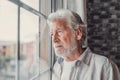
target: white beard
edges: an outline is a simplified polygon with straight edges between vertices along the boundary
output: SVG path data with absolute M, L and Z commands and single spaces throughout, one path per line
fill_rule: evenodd
M 77 40 L 76 42 L 75 38 L 71 38 L 71 42 L 68 47 L 69 48 L 64 48 L 60 50 L 56 48 L 55 49 L 56 56 L 63 57 L 64 58 L 70 56 L 77 48 Z

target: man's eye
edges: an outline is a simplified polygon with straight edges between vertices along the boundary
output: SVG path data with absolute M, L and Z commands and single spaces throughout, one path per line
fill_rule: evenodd
M 59 33 L 62 33 L 61 29 L 60 31 L 56 31 Z
M 58 35 L 61 36 L 63 33 L 63 31 L 58 31 Z

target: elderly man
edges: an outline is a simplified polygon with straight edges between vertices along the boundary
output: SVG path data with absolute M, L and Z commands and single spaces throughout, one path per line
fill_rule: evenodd
M 47 22 L 50 28 L 50 32 L 52 37 L 52 41 L 54 46 L 55 52 L 58 57 L 58 58 L 55 64 L 54 64 L 52 80 L 120 80 L 120 75 L 117 66 L 111 61 L 107 58 L 103 56 L 102 56 L 92 53 L 90 49 L 88 48 L 82 48 L 82 38 L 84 37 L 83 34 L 82 27 L 84 27 L 84 23 L 82 21 L 80 17 L 77 13 L 68 10 L 64 10 L 64 9 L 62 10 L 58 10 L 57 12 L 53 13 L 48 16 Z

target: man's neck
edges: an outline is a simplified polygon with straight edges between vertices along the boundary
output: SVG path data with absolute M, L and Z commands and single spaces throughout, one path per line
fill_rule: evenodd
M 82 55 L 83 51 L 82 47 L 80 50 L 76 50 L 69 56 L 64 59 L 67 61 L 72 61 L 76 60 Z

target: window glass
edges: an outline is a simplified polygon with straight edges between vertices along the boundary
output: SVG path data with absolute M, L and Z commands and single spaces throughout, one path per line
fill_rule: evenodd
M 63 7 L 63 0 L 55 0 L 54 3 L 54 9 L 56 10 L 64 8 Z
M 50 40 L 49 31 L 48 27 L 46 23 L 46 18 L 44 17 L 40 17 L 40 41 L 39 39 L 40 43 L 40 77 L 37 79 L 44 80 L 50 80 L 50 73 L 51 59 L 52 55 L 51 57 L 52 52 L 51 54 L 51 49 L 50 42 L 51 44 Z M 51 4 L 50 0 L 41 0 L 40 8 L 40 12 L 44 14 L 46 16 L 50 13 L 51 9 L 51 5 L 49 4 Z
M 39 10 L 39 0 L 19 0 L 22 2 L 33 8 L 37 10 Z
M 41 17 L 40 31 L 41 35 L 40 33 L 40 67 L 39 65 L 40 69 L 40 75 L 39 79 L 44 80 L 49 80 L 50 78 L 50 59 L 51 55 L 50 46 L 50 38 L 48 32 L 48 26 L 46 24 L 46 19 L 42 18 Z
M 6 0 L 0 0 L 0 80 L 15 80 L 16 74 L 16 51 L 17 35 L 17 6 L 10 2 Z
M 39 73 L 39 69 L 38 62 L 39 54 L 38 49 L 37 51 L 38 46 L 37 44 L 39 43 L 37 39 L 38 35 L 38 27 L 39 17 L 28 11 L 22 8 L 20 10 L 20 80 L 30 80 L 31 78 Z

